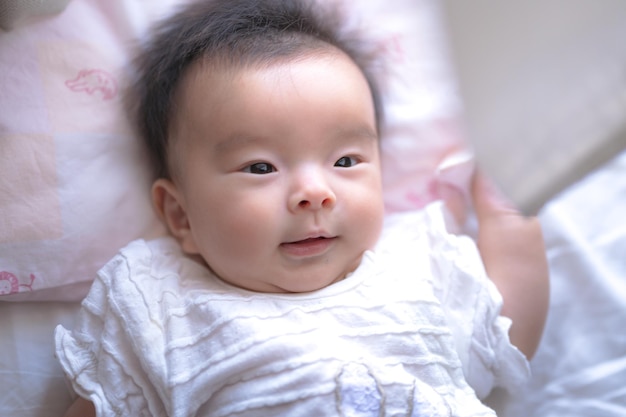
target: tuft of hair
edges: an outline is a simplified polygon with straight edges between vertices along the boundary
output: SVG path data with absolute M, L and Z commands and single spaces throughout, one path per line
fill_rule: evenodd
M 187 5 L 155 27 L 149 40 L 136 59 L 136 80 L 127 99 L 140 135 L 146 143 L 152 162 L 156 177 L 170 178 L 171 173 L 168 167 L 168 138 L 174 111 L 176 93 L 187 70 L 200 59 L 238 68 L 251 65 L 270 65 L 275 62 L 334 47 L 348 55 L 362 71 L 369 84 L 376 111 L 377 124 L 381 124 L 382 114 L 379 94 L 374 75 L 375 53 L 370 51 L 363 40 L 343 30 L 344 24 L 341 11 L 326 4 L 322 7 L 311 0 L 200 0 Z

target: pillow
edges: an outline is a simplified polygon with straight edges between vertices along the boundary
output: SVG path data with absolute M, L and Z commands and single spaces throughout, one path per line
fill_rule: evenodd
M 132 239 L 157 235 L 164 232 L 152 210 L 149 196 L 150 182 L 148 163 L 141 144 L 133 134 L 122 105 L 122 95 L 127 77 L 129 56 L 133 41 L 145 30 L 148 19 L 167 12 L 167 2 L 140 3 L 136 2 L 104 2 L 96 0 L 76 0 L 69 3 L 64 12 L 47 19 L 0 34 L 0 71 L 2 78 L 0 101 L 0 188 L 0 300 L 77 300 L 84 296 L 97 270 L 123 245 Z
M 160 0 L 151 2 L 83 0 L 72 0 L 61 14 L 0 34 L 0 142 L 0 214 L 0 301 L 38 300 L 59 301 L 79 300 L 85 295 L 97 270 L 123 246 L 133 239 L 155 237 L 166 233 L 152 210 L 150 199 L 150 178 L 147 157 L 123 110 L 122 95 L 128 78 L 133 47 L 144 34 L 149 24 L 168 13 L 180 0 Z M 390 70 L 383 83 L 383 99 L 387 121 L 383 131 L 382 152 L 386 206 L 391 211 L 418 208 L 437 197 L 434 169 L 443 155 L 459 145 L 457 119 L 458 105 L 448 67 L 436 1 L 397 0 L 391 9 L 384 0 L 357 2 L 343 0 L 352 14 L 347 25 L 366 25 L 369 34 L 379 46 Z

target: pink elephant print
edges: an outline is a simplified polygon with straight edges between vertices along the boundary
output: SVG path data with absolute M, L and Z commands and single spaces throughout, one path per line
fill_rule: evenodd
M 68 80 L 64 83 L 69 89 L 75 92 L 84 92 L 90 95 L 95 95 L 98 91 L 101 95 L 102 99 L 107 100 L 114 98 L 117 94 L 118 88 L 116 80 L 111 74 L 103 70 L 97 69 L 82 69 L 74 79 Z
M 30 284 L 20 284 L 20 283 L 16 275 L 10 272 L 6 271 L 0 271 L 0 295 L 5 295 L 19 293 L 21 288 L 28 288 L 29 291 L 32 291 L 32 286 L 36 278 L 33 274 L 30 274 Z

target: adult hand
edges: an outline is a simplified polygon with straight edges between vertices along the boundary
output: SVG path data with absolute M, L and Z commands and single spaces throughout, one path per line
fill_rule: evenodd
M 488 275 L 495 284 L 502 295 L 504 302 L 501 314 L 510 318 L 513 322 L 510 331 L 511 342 L 516 346 L 530 359 L 534 354 L 540 341 L 546 319 L 549 300 L 549 273 L 545 247 L 540 223 L 536 217 L 525 217 L 514 208 L 479 170 L 474 175 L 471 190 L 472 200 L 478 224 L 477 244 Z

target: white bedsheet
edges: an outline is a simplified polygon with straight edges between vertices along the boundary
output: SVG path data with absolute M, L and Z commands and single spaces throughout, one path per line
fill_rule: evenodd
M 551 300 L 548 321 L 540 348 L 532 363 L 533 377 L 531 385 L 514 399 L 508 399 L 502 415 L 520 417 L 524 416 L 559 417 L 626 417 L 626 153 L 622 153 L 606 167 L 590 176 L 545 208 L 541 215 L 551 268 Z
M 72 401 L 72 395 L 69 390 L 59 364 L 54 357 L 53 340 L 54 322 L 72 326 L 74 314 L 78 309 L 80 303 L 56 303 L 48 302 L 20 303 L 0 302 L 0 417 L 61 417 Z
M 583 181 L 548 205 L 541 214 L 550 261 L 552 286 L 550 310 L 546 330 L 538 352 L 532 362 L 533 377 L 527 389 L 508 397 L 498 391 L 489 399 L 502 417 L 597 417 L 624 417 L 626 413 L 626 152 L 600 171 Z M 52 333 L 56 323 L 70 328 L 79 303 L 0 303 L 0 416 L 15 417 L 60 417 L 72 401 L 72 395 L 53 356 Z

